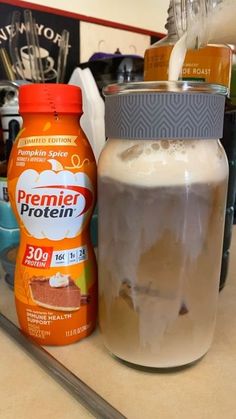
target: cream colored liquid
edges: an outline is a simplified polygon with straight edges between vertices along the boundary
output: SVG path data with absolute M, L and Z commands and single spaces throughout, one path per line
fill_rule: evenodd
M 207 24 L 208 30 L 208 43 L 215 43 L 236 44 L 236 27 L 235 23 L 236 11 L 236 0 L 224 0 L 217 5 L 208 18 Z
M 185 59 L 187 51 L 187 46 L 186 42 L 187 34 L 185 33 L 176 43 L 173 48 L 170 56 L 168 73 L 168 77 L 169 81 L 176 81 L 179 79 Z
M 226 186 L 227 168 L 223 151 L 219 149 L 217 141 L 166 141 L 161 142 L 141 141 L 110 140 L 100 159 L 99 166 L 99 236 L 100 324 L 105 344 L 110 351 L 124 360 L 151 367 L 169 367 L 186 364 L 202 356 L 209 348 L 214 327 L 218 288 Z

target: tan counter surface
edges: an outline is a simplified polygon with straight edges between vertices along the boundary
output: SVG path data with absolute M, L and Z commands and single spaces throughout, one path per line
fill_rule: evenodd
M 235 419 L 236 415 L 236 227 L 231 247 L 231 255 L 230 268 L 225 289 L 220 294 L 216 329 L 213 345 L 208 354 L 199 362 L 193 366 L 181 371 L 168 373 L 146 372 L 130 368 L 110 356 L 104 347 L 98 331 L 85 340 L 71 346 L 48 348 L 48 351 L 83 380 L 129 419 Z M 7 335 L 0 333 L 1 345 L 0 378 L 1 392 L 0 419 L 16 418 L 18 419 L 45 418 L 67 419 L 92 417 L 77 402 L 37 365 Z M 9 308 L 9 304 L 5 299 L 0 308 L 5 315 L 8 309 L 11 319 L 14 315 Z M 4 294 L 7 289 L 5 282 L 1 281 L 0 293 Z
M 0 331 L 1 352 L 0 359 L 0 419 L 64 419 L 93 418 L 93 416 L 82 406 L 66 391 L 25 353 L 22 349 L 15 344 L 4 332 Z

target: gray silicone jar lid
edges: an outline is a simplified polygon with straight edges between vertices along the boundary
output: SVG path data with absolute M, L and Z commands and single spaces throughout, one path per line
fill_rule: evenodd
M 103 91 L 105 98 L 105 124 L 106 136 L 110 138 L 127 139 L 145 139 L 149 140 L 168 139 L 215 139 L 222 138 L 223 132 L 224 109 L 227 90 L 224 86 L 199 82 L 179 81 L 181 82 L 145 82 L 114 84 L 105 87 Z

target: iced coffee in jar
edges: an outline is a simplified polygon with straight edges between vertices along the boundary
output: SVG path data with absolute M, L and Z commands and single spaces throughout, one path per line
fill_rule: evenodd
M 110 85 L 105 89 L 106 103 L 106 133 L 109 138 L 100 158 L 98 168 L 99 233 L 99 285 L 100 327 L 105 345 L 109 351 L 121 359 L 141 366 L 164 368 L 186 365 L 202 357 L 208 350 L 211 344 L 214 330 L 218 296 L 228 169 L 226 156 L 218 139 L 222 136 L 225 94 L 225 89 L 221 86 L 190 82 L 148 82 L 134 84 Z

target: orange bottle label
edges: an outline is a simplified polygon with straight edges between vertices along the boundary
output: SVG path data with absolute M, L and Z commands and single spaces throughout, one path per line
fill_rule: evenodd
M 197 80 L 212 83 L 220 84 L 229 87 L 230 80 L 231 58 L 232 53 L 230 48 L 226 46 L 221 47 L 212 45 L 209 45 L 204 48 L 197 50 L 188 50 L 186 56 L 184 63 L 180 80 Z M 169 61 L 173 45 L 162 45 L 164 46 L 153 47 L 148 49 L 145 54 L 144 75 L 145 81 L 162 80 L 168 80 L 168 71 Z
M 67 123 L 61 135 L 61 129 L 42 119 L 34 121 L 34 125 L 22 129 L 12 151 L 8 172 L 8 185 L 10 200 L 21 230 L 21 235 L 15 274 L 15 295 L 17 312 L 21 328 L 29 335 L 41 344 L 65 344 L 73 342 L 89 334 L 95 328 L 97 311 L 97 277 L 95 256 L 89 235 L 89 225 L 96 198 L 96 163 L 91 149 L 82 131 Z M 35 132 L 40 132 L 36 137 Z

